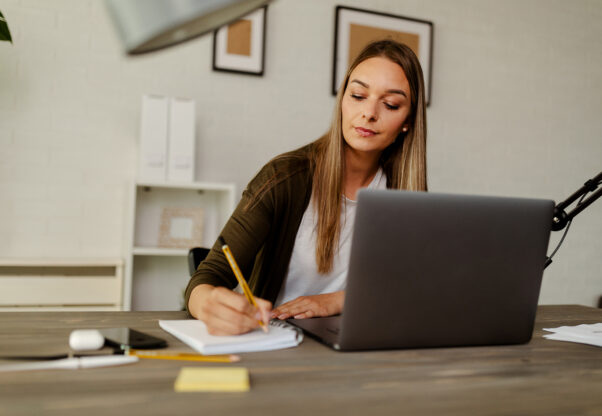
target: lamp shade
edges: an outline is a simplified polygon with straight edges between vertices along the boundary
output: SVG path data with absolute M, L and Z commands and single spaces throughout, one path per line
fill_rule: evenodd
M 164 48 L 196 37 L 216 29 L 251 12 L 255 9 L 267 4 L 270 0 L 105 0 L 109 12 L 116 26 L 128 54 L 140 54 Z

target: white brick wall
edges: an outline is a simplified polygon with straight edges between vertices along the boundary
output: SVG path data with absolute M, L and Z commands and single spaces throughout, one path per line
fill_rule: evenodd
M 0 117 L 1 127 L 0 176 L 2 215 L 0 222 L 3 237 L 0 246 L 0 257 L 121 257 L 124 249 L 126 188 L 132 177 L 135 154 L 135 129 L 123 130 L 119 117 L 112 114 L 122 110 L 117 99 L 119 86 L 104 88 L 105 80 L 96 74 L 103 71 L 117 78 L 122 57 L 113 47 L 111 57 L 100 44 L 115 44 L 111 27 L 107 25 L 103 4 L 96 1 L 27 1 L 4 1 L 0 6 L 7 17 L 14 39 L 14 45 L 0 44 Z
M 134 180 L 140 98 L 145 92 L 187 97 L 197 100 L 197 180 L 236 182 L 240 191 L 256 170 L 272 156 L 315 139 L 328 127 L 334 98 L 330 95 L 335 0 L 277 0 L 269 7 L 265 76 L 253 77 L 211 71 L 212 35 L 152 55 L 130 58 L 124 56 L 101 0 L 3 0 L 0 5 L 14 35 L 14 45 L 0 42 L 0 257 L 57 257 L 120 256 L 124 255 L 129 183 Z M 602 168 L 602 24 L 602 2 L 594 0 L 405 0 L 346 0 L 346 5 L 432 20 L 435 24 L 432 104 L 429 110 L 429 178 L 432 191 L 545 197 L 561 201 Z M 593 304 L 602 293 L 602 200 L 578 217 L 555 263 L 546 271 L 541 302 Z

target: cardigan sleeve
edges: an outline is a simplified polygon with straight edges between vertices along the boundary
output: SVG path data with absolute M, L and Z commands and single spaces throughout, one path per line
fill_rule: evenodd
M 267 183 L 275 174 L 274 164 L 266 164 L 247 186 L 237 207 L 221 232 L 222 236 L 229 246 L 244 276 L 248 279 L 252 271 L 257 254 L 263 245 L 272 224 L 274 205 L 274 196 L 272 192 L 265 192 L 258 198 Z M 208 255 L 191 278 L 185 291 L 185 304 L 187 309 L 191 292 L 198 284 L 209 284 L 215 286 L 222 286 L 232 289 L 236 287 L 237 281 L 221 249 L 220 244 L 216 241 Z
M 255 295 L 274 302 L 285 278 L 294 244 L 296 234 L 304 212 L 310 200 L 312 185 L 312 170 L 309 156 L 313 143 L 296 150 L 278 156 L 263 167 L 247 186 L 237 207 L 220 234 L 228 244 L 246 280 Z M 186 310 L 192 289 L 200 284 L 207 284 L 226 287 L 232 289 L 237 286 L 237 281 L 217 241 L 191 278 L 184 293 Z

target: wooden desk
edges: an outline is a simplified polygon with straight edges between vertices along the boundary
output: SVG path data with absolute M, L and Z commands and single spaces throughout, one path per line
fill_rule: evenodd
M 246 393 L 174 393 L 173 384 L 181 366 L 204 366 L 217 364 L 170 361 L 142 360 L 134 365 L 81 370 L 52 370 L 0 374 L 0 415 L 152 415 L 296 415 L 311 416 L 319 414 L 372 415 L 386 414 L 433 415 L 548 415 L 602 414 L 602 348 L 542 339 L 542 327 L 602 322 L 602 310 L 580 306 L 540 306 L 533 339 L 529 344 L 514 346 L 385 351 L 350 353 L 336 352 L 308 338 L 297 348 L 272 352 L 243 354 L 241 363 L 251 371 L 251 391 Z M 167 338 L 171 349 L 186 349 L 181 343 L 158 327 L 157 318 L 176 319 L 185 317 L 183 312 L 92 312 L 14 313 L 0 313 L 0 355 L 22 349 L 55 352 L 66 350 L 68 333 L 73 329 L 127 326 Z

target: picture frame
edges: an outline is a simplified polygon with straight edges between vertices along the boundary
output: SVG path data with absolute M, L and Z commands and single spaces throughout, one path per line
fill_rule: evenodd
M 213 70 L 251 75 L 262 76 L 264 72 L 265 56 L 265 47 L 267 12 L 267 6 L 264 6 L 238 20 L 222 27 L 214 32 L 213 41 Z
M 433 43 L 433 22 L 409 17 L 343 6 L 337 6 L 335 16 L 335 30 L 332 92 L 335 96 L 349 66 L 365 45 L 376 40 L 390 38 L 401 42 L 407 45 L 416 53 L 423 70 L 425 86 L 425 97 L 428 106 L 431 100 L 432 59 Z
M 200 208 L 166 207 L 161 210 L 161 216 L 158 246 L 164 248 L 180 248 L 187 249 L 201 245 L 203 230 L 203 210 Z

